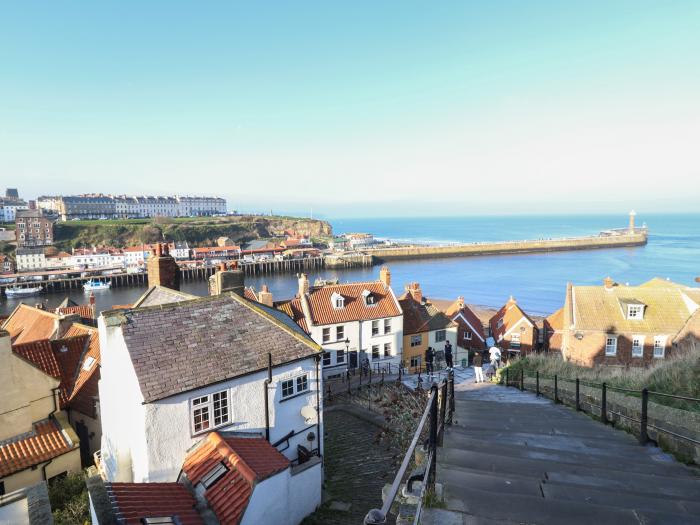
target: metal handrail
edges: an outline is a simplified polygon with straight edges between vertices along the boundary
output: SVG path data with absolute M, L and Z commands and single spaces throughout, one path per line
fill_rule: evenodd
M 385 520 L 398 493 L 402 481 L 406 473 L 412 457 L 432 408 L 433 404 L 433 400 L 437 395 L 437 386 L 433 385 L 431 389 L 431 393 L 416 431 L 403 459 L 402 463 L 396 475 L 381 509 L 374 509 L 370 511 L 365 519 L 365 523 L 372 513 L 373 515 L 374 523 L 383 523 L 379 519 Z M 381 516 L 375 513 L 380 512 Z
M 658 392 L 656 391 L 649 391 L 648 393 L 651 395 L 655 395 L 677 399 L 694 402 L 700 402 L 700 398 L 696 398 L 690 397 L 671 394 Z

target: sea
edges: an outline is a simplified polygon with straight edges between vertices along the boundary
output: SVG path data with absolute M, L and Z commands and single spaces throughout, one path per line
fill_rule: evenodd
M 642 247 L 620 248 L 535 254 L 461 257 L 390 262 L 392 286 L 398 295 L 409 282 L 419 282 L 425 296 L 436 299 L 454 299 L 463 295 L 467 303 L 485 307 L 499 307 L 512 295 L 525 310 L 533 315 L 547 315 L 562 306 L 567 282 L 581 285 L 602 283 L 606 275 L 621 283 L 639 284 L 655 277 L 666 278 L 689 286 L 696 285 L 694 279 L 700 275 L 700 214 L 640 214 L 636 216 L 637 225 L 647 224 L 649 231 L 648 245 Z M 380 218 L 329 218 L 335 233 L 368 232 L 379 238 L 397 241 L 442 244 L 450 243 L 538 239 L 594 235 L 603 230 L 626 227 L 628 218 L 624 215 L 555 215 Z M 246 283 L 259 289 L 262 284 L 268 284 L 276 300 L 293 297 L 297 288 L 296 277 L 290 273 L 248 278 Z M 134 302 L 146 288 L 117 288 L 95 293 L 98 311 Z M 309 276 L 312 282 L 317 278 L 336 278 L 343 282 L 377 279 L 380 266 L 370 268 L 320 271 Z M 47 308 L 55 307 L 67 295 L 80 304 L 87 301 L 87 295 L 79 290 L 22 299 L 28 304 L 43 302 Z M 202 281 L 183 284 L 183 290 L 196 295 L 207 295 L 207 284 Z M 0 313 L 7 316 L 21 300 L 2 297 L 0 301 Z

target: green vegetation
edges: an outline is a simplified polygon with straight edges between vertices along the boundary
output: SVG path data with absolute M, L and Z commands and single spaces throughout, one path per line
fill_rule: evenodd
M 661 361 L 647 368 L 635 367 L 624 368 L 620 367 L 600 366 L 592 368 L 579 366 L 558 357 L 539 354 L 512 361 L 508 366 L 498 371 L 501 376 L 507 368 L 511 378 L 518 378 L 522 369 L 525 375 L 533 377 L 538 370 L 541 377 L 551 378 L 556 374 L 559 378 L 574 379 L 578 377 L 583 383 L 593 383 L 600 384 L 605 382 L 612 387 L 640 390 L 646 387 L 651 391 L 696 398 L 700 398 L 700 351 Z M 651 396 L 650 399 L 657 403 L 682 409 L 700 412 L 700 402 L 686 402 L 660 396 Z
M 49 484 L 49 496 L 55 525 L 81 525 L 90 523 L 90 517 L 87 486 L 86 486 L 84 473 L 71 473 L 61 479 L 52 480 Z
M 238 242 L 282 236 L 286 230 L 295 231 L 316 237 L 326 237 L 332 235 L 331 225 L 324 221 L 286 217 L 248 216 L 229 216 L 224 217 L 169 218 L 108 220 L 69 221 L 56 223 L 54 229 L 55 244 L 59 249 L 68 250 L 79 247 L 106 246 L 124 247 L 160 241 L 187 241 L 192 246 L 206 246 L 215 244 L 216 239 L 223 236 L 231 238 L 234 242 Z

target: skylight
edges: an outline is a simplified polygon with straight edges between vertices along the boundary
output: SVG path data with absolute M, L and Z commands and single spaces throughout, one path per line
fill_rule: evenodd
M 226 466 L 221 462 L 220 462 L 214 467 L 202 478 L 201 483 L 205 489 L 207 489 L 217 482 L 220 478 L 224 476 L 228 470 Z
M 90 370 L 96 359 L 91 356 L 88 356 L 85 360 L 83 364 L 82 369 L 86 371 Z

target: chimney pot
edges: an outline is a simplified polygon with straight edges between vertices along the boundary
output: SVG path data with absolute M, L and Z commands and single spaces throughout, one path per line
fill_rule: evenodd
M 606 290 L 610 290 L 613 288 L 614 284 L 614 282 L 610 276 L 608 276 L 604 279 L 603 283 Z

